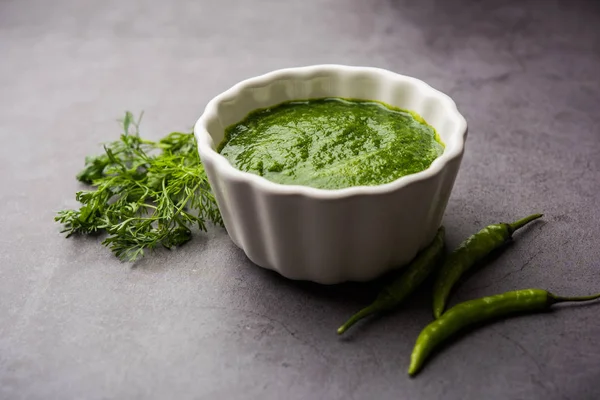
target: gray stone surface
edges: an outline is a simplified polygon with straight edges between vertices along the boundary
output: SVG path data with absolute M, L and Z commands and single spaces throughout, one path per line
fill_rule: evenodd
M 545 220 L 526 229 L 502 256 L 470 278 L 455 295 L 454 302 L 519 288 L 542 287 L 564 295 L 600 292 L 600 2 L 588 1 L 392 1 L 334 0 L 306 1 L 0 0 L 0 26 L 0 399 L 428 399 L 600 399 L 600 304 L 557 307 L 556 312 L 501 321 L 462 338 L 435 356 L 416 380 L 405 374 L 415 337 L 431 317 L 428 291 L 416 295 L 407 307 L 387 317 L 361 324 L 343 339 L 334 334 L 339 322 L 372 298 L 375 286 L 350 284 L 332 287 L 292 282 L 252 265 L 221 228 L 197 235 L 189 245 L 172 252 L 160 251 L 133 266 L 118 262 L 95 238 L 64 239 L 52 219 L 57 210 L 76 206 L 73 194 L 82 187 L 74 179 L 86 155 L 100 151 L 98 143 L 116 138 L 119 132 L 115 121 L 126 109 L 146 112 L 143 133 L 154 139 L 172 130 L 190 129 L 209 99 L 241 79 L 282 67 L 324 63 L 378 66 L 418 77 L 453 96 L 471 125 L 467 151 L 444 221 L 450 247 L 489 222 L 513 219 L 535 211 L 546 212 Z

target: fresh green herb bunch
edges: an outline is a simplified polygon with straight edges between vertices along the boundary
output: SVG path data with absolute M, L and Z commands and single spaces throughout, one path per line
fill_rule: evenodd
M 144 255 L 145 250 L 161 245 L 169 249 L 186 243 L 191 237 L 190 227 L 197 225 L 199 229 L 205 231 L 207 222 L 220 225 L 222 221 L 203 166 L 199 158 L 193 133 L 172 132 L 156 143 L 139 137 L 139 126 L 142 116 L 136 121 L 130 112 L 126 112 L 125 117 L 122 121 L 123 130 L 120 139 L 104 146 L 105 153 L 99 156 L 85 158 L 85 168 L 76 176 L 79 181 L 94 186 L 93 190 L 76 192 L 76 199 L 83 205 L 77 210 L 62 210 L 54 219 L 62 224 L 68 237 L 74 234 L 92 234 L 102 232 L 108 233 L 108 237 L 103 241 L 122 261 L 134 261 Z

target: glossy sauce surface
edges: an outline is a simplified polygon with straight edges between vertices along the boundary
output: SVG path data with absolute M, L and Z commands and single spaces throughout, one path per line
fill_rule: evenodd
M 415 113 L 395 108 L 379 102 L 333 98 L 286 102 L 271 108 L 253 111 L 243 120 L 225 129 L 225 139 L 217 149 L 235 168 L 262 176 L 271 181 L 283 184 L 302 185 L 325 189 L 337 189 L 355 186 L 372 186 L 392 182 L 400 177 L 427 169 L 435 159 L 443 153 L 444 146 L 433 128 Z

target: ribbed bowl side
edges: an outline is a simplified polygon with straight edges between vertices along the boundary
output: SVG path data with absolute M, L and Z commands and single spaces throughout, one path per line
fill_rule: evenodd
M 398 191 L 374 196 L 364 195 L 317 201 L 307 196 L 270 193 L 266 193 L 244 181 L 222 180 L 212 175 L 211 182 L 216 181 L 216 194 L 226 227 L 232 239 L 247 255 L 256 264 L 276 271 L 289 278 L 307 280 L 327 284 L 337 283 L 345 281 L 366 281 L 379 276 L 391 268 L 403 265 L 415 256 L 418 251 L 432 240 L 441 221 L 450 193 L 458 161 L 439 174 L 425 181 L 416 182 Z

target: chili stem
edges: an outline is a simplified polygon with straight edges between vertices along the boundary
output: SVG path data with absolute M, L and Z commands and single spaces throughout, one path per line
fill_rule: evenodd
M 531 222 L 537 219 L 542 217 L 544 215 L 539 213 L 537 214 L 533 214 L 527 217 L 521 219 L 513 223 L 509 224 L 510 229 L 511 233 L 521 228 Z
M 575 302 L 586 301 L 595 300 L 600 298 L 600 293 L 598 294 L 588 296 L 568 297 L 558 296 L 552 295 L 551 297 L 554 301 L 559 302 Z

